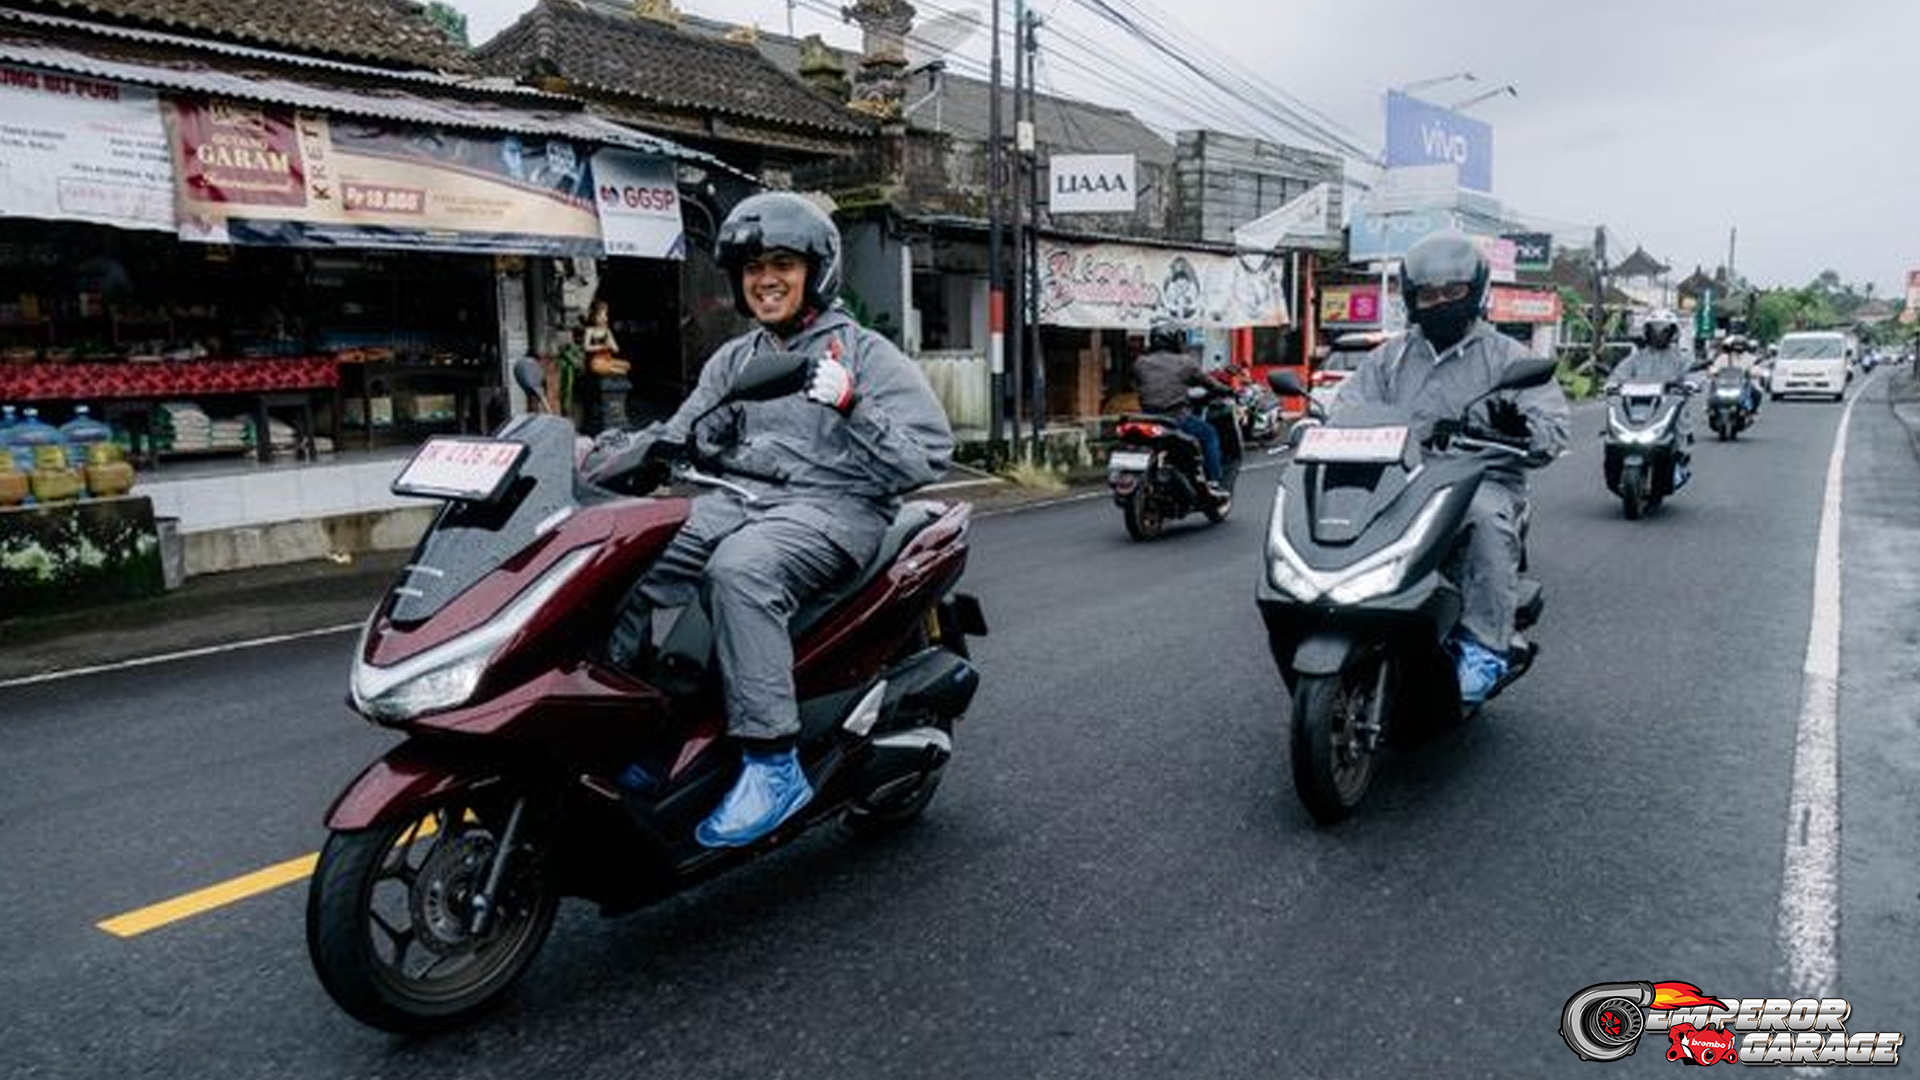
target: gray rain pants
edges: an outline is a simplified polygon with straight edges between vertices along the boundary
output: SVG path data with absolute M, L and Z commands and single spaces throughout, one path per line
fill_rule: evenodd
M 889 522 L 872 504 L 789 503 L 750 507 L 731 495 L 706 495 L 695 500 L 690 518 L 659 559 L 629 591 L 613 635 L 614 662 L 628 663 L 651 633 L 652 611 L 704 600 L 713 628 L 731 736 L 763 740 L 789 738 L 799 732 L 789 622 L 806 600 L 852 578 L 876 552 Z M 820 527 L 828 514 L 839 542 Z
M 1519 565 L 1522 553 L 1521 516 L 1526 500 L 1522 491 L 1490 479 L 1480 485 L 1468 510 L 1469 533 L 1460 572 L 1463 608 L 1460 627 L 1485 646 L 1504 655 L 1512 642 L 1519 586 Z

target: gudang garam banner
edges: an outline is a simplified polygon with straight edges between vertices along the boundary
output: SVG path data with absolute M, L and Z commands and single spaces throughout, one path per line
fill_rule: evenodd
M 1283 260 L 1270 255 L 1238 256 L 1166 250 L 1116 244 L 1077 244 L 1042 241 L 1040 250 L 1039 317 L 1043 324 L 1072 328 L 1146 330 L 1157 318 L 1171 318 L 1198 328 L 1224 329 L 1286 325 L 1289 321 Z
M 452 132 L 217 100 L 176 100 L 165 107 L 174 162 L 179 234 L 184 240 L 315 247 L 343 246 L 548 255 L 600 255 L 602 246 L 587 148 L 565 141 Z
M 173 173 L 158 97 L 153 91 L 129 85 L 75 77 L 42 69 L 0 65 L 0 216 L 88 222 L 130 229 L 175 230 Z

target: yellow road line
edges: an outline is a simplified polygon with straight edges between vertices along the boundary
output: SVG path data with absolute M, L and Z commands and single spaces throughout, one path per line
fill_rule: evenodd
M 307 878 L 311 875 L 318 858 L 317 853 L 291 860 L 97 923 L 98 928 L 121 938 L 129 938 Z
M 119 938 L 129 938 L 307 879 L 315 869 L 319 854 L 313 853 L 98 922 L 96 927 Z M 413 838 L 418 839 L 432 835 L 436 830 L 436 822 L 430 818 L 420 822 Z

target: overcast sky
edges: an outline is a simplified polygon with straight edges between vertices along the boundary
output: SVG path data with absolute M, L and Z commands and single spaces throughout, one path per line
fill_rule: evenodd
M 1577 4 L 1559 0 L 1115 0 L 1115 6 L 1154 13 L 1177 29 L 1188 53 L 1211 69 L 1230 62 L 1335 119 L 1349 135 L 1376 149 L 1384 140 L 1384 89 L 1470 70 L 1478 79 L 1428 87 L 1419 95 L 1447 105 L 1508 83 L 1517 89 L 1468 110 L 1495 128 L 1494 194 L 1516 212 L 1566 236 L 1585 235 L 1604 222 L 1614 243 L 1640 244 L 1675 266 L 1675 277 L 1727 261 L 1729 230 L 1738 228 L 1735 267 L 1761 284 L 1804 284 L 1826 267 L 1897 298 L 1908 268 L 1920 268 L 1920 141 L 1910 117 L 1920 90 L 1920 4 L 1905 0 L 1612 0 Z M 1251 110 L 1206 105 L 1192 79 L 1095 18 L 1078 0 L 1034 0 L 1059 37 L 1042 30 L 1042 87 L 1135 110 L 1157 127 L 1192 126 L 1191 117 L 1284 142 L 1303 142 Z M 788 24 L 787 0 L 681 0 L 682 10 L 782 31 Z M 469 15 L 471 38 L 482 43 L 532 5 L 532 0 L 451 0 Z M 824 13 L 839 3 L 799 0 L 793 26 L 845 46 L 858 45 L 857 31 Z M 987 0 L 921 0 L 923 22 L 955 9 L 987 10 Z M 959 47 L 961 57 L 985 57 L 985 34 Z

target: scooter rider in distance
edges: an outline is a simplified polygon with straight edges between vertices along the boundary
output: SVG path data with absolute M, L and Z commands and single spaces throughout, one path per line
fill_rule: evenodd
M 1617 364 L 1608 377 L 1606 387 L 1609 392 L 1628 383 L 1656 383 L 1667 387 L 1683 383 L 1693 366 L 1693 358 L 1677 347 L 1679 328 L 1678 318 L 1672 311 L 1661 309 L 1650 313 L 1642 323 L 1639 340 L 1633 352 Z M 1678 422 L 1683 445 L 1675 461 L 1674 489 L 1680 488 L 1690 476 L 1690 447 L 1694 441 L 1684 398 L 1679 403 Z
M 1234 392 L 1230 386 L 1208 374 L 1189 350 L 1187 328 L 1176 322 L 1157 318 L 1150 327 L 1147 351 L 1134 362 L 1134 377 L 1143 411 L 1177 420 L 1180 430 L 1196 439 L 1200 444 L 1207 492 L 1217 503 L 1232 496 L 1219 486 L 1223 475 L 1222 449 L 1218 433 L 1189 405 L 1188 388 L 1199 387 L 1219 395 L 1232 396 Z
M 852 577 L 874 556 L 905 492 L 936 481 L 949 466 L 954 441 L 945 413 L 920 372 L 886 339 L 856 324 L 836 301 L 841 277 L 841 239 L 827 212 L 798 194 L 777 192 L 750 196 L 733 209 L 720 228 L 716 259 L 729 276 L 736 308 L 759 326 L 719 348 L 703 367 L 697 386 L 673 417 L 640 433 L 604 435 L 587 467 L 592 477 L 617 476 L 660 459 L 662 447 L 694 445 L 748 479 L 739 486 L 754 497 L 724 489 L 696 498 L 690 518 L 658 561 L 629 591 L 609 649 L 613 662 L 630 667 L 651 653 L 652 611 L 706 599 L 713 624 L 730 734 L 743 745 L 743 768 L 733 787 L 695 833 L 706 847 L 745 847 L 770 833 L 811 801 L 813 791 L 795 752 L 798 723 L 789 621 L 806 600 Z M 759 353 L 799 352 L 816 358 L 805 395 L 726 406 L 690 431 Z
M 1395 405 L 1411 410 L 1415 436 L 1431 443 L 1437 426 L 1456 424 L 1463 411 L 1498 383 L 1507 365 L 1530 358 L 1526 349 L 1481 319 L 1488 292 L 1489 266 L 1478 246 L 1461 233 L 1445 232 L 1422 239 L 1408 252 L 1401 267 L 1401 287 L 1412 328 L 1374 349 L 1342 384 L 1333 404 L 1334 411 L 1364 403 Z M 1479 706 L 1506 675 L 1518 590 L 1527 484 L 1523 459 L 1505 456 L 1490 465 L 1468 511 L 1469 533 L 1460 583 L 1464 601 L 1459 634 L 1453 644 L 1463 704 Z M 1570 406 L 1556 381 L 1538 387 L 1490 395 L 1473 407 L 1475 424 L 1502 435 L 1532 442 L 1528 462 L 1545 464 L 1567 447 Z

